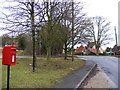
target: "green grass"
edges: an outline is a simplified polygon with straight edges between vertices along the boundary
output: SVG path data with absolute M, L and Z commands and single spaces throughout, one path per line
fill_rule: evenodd
M 1 90 L 2 86 L 2 70 L 1 59 L 0 60 L 0 90 Z
M 78 55 L 81 56 L 111 56 L 120 57 L 120 55 Z
M 2 63 L 0 58 L 0 90 L 1 90 L 2 84 L 2 64 L 1 66 Z M 0 48 L 0 57 L 2 54 L 2 50 Z
M 83 66 L 85 62 L 82 60 L 76 60 L 76 58 L 74 62 L 73 62 L 70 60 L 65 60 L 58 58 L 51 59 L 50 61 L 46 61 L 46 59 L 44 58 L 42 59 L 37 59 L 36 64 L 37 62 L 36 68 L 36 72 L 32 72 L 32 66 L 31 66 L 28 64 L 32 64 L 32 59 L 17 59 L 17 64 L 15 66 L 11 66 L 11 70 L 10 83 L 10 88 L 49 88 L 53 86 L 57 83 L 62 81 L 64 77 L 68 76 L 70 74 L 74 71 L 79 69 Z M 7 66 L 3 65 L 2 72 L 3 77 L 2 78 L 2 87 L 5 88 L 6 88 L 6 75 Z
M 120 57 L 120 55 L 114 55 L 112 56 L 119 57 Z

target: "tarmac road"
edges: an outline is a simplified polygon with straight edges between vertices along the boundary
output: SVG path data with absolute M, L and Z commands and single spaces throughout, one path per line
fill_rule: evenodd
M 114 84 L 115 82 L 116 87 L 120 86 L 118 84 L 118 63 L 120 66 L 120 62 L 118 62 L 118 58 L 117 57 L 107 56 L 78 56 L 78 57 L 86 60 L 90 60 L 95 62 L 106 74 L 113 82 Z

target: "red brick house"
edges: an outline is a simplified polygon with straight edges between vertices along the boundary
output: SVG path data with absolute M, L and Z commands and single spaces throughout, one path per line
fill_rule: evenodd
M 90 43 L 89 41 L 87 46 L 85 46 L 81 45 L 80 47 L 75 50 L 75 54 L 81 55 L 85 54 L 86 55 L 96 55 L 97 53 L 97 51 L 95 47 L 95 43 L 93 42 Z M 103 51 L 100 47 L 98 53 L 101 54 L 103 54 Z
M 84 50 L 85 52 L 85 48 L 82 44 L 80 47 L 75 50 L 76 55 L 77 54 L 79 54 L 83 55 Z
M 116 55 L 120 55 L 120 46 L 115 45 L 112 49 L 112 52 Z

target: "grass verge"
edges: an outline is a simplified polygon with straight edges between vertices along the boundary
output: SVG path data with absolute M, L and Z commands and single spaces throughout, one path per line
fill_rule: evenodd
M 116 57 L 120 57 L 120 55 L 77 55 L 80 56 L 111 56 Z
M 0 90 L 2 89 L 2 63 L 0 58 Z
M 41 58 L 43 59 L 37 59 L 36 62 L 37 63 L 36 66 L 36 72 L 32 72 L 32 66 L 29 64 L 32 64 L 32 59 L 17 59 L 17 64 L 15 66 L 11 66 L 11 70 L 10 83 L 10 88 L 49 88 L 53 86 L 57 83 L 62 81 L 64 77 L 65 77 L 70 74 L 74 71 L 79 69 L 83 66 L 85 62 L 84 61 L 79 59 L 74 59 L 76 60 L 72 62 L 71 60 L 64 60 L 60 58 L 53 58 L 49 61 L 46 61 L 46 58 Z M 3 65 L 2 68 L 2 76 L 3 74 L 2 81 L 2 88 L 6 88 L 6 80 L 7 82 L 6 78 L 7 66 Z
M 0 90 L 2 89 L 2 62 L 0 58 Z M 0 46 L 0 57 L 2 54 L 2 50 Z

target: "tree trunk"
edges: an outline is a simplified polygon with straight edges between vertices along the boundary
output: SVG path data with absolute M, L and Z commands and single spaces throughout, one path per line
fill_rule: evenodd
M 67 46 L 65 42 L 65 44 L 64 55 L 64 59 L 67 60 Z
M 40 38 L 40 34 L 39 30 L 37 30 L 37 33 L 36 37 L 37 35 L 36 40 L 37 40 L 36 45 L 36 55 L 41 55 L 41 45 Z
M 74 61 L 74 0 L 72 0 L 72 61 Z
M 37 40 L 36 47 L 36 55 L 41 55 L 40 44 Z
M 49 62 L 51 55 L 51 47 L 49 45 L 47 48 L 47 59 Z
M 32 34 L 33 44 L 33 72 L 35 72 L 35 65 L 36 61 L 35 48 L 35 31 L 34 18 L 34 0 L 31 0 L 31 22 L 32 28 L 31 26 L 32 30 Z
M 96 46 L 96 55 L 99 55 L 99 47 L 97 43 Z
M 96 48 L 96 55 L 99 55 L 99 48 Z

